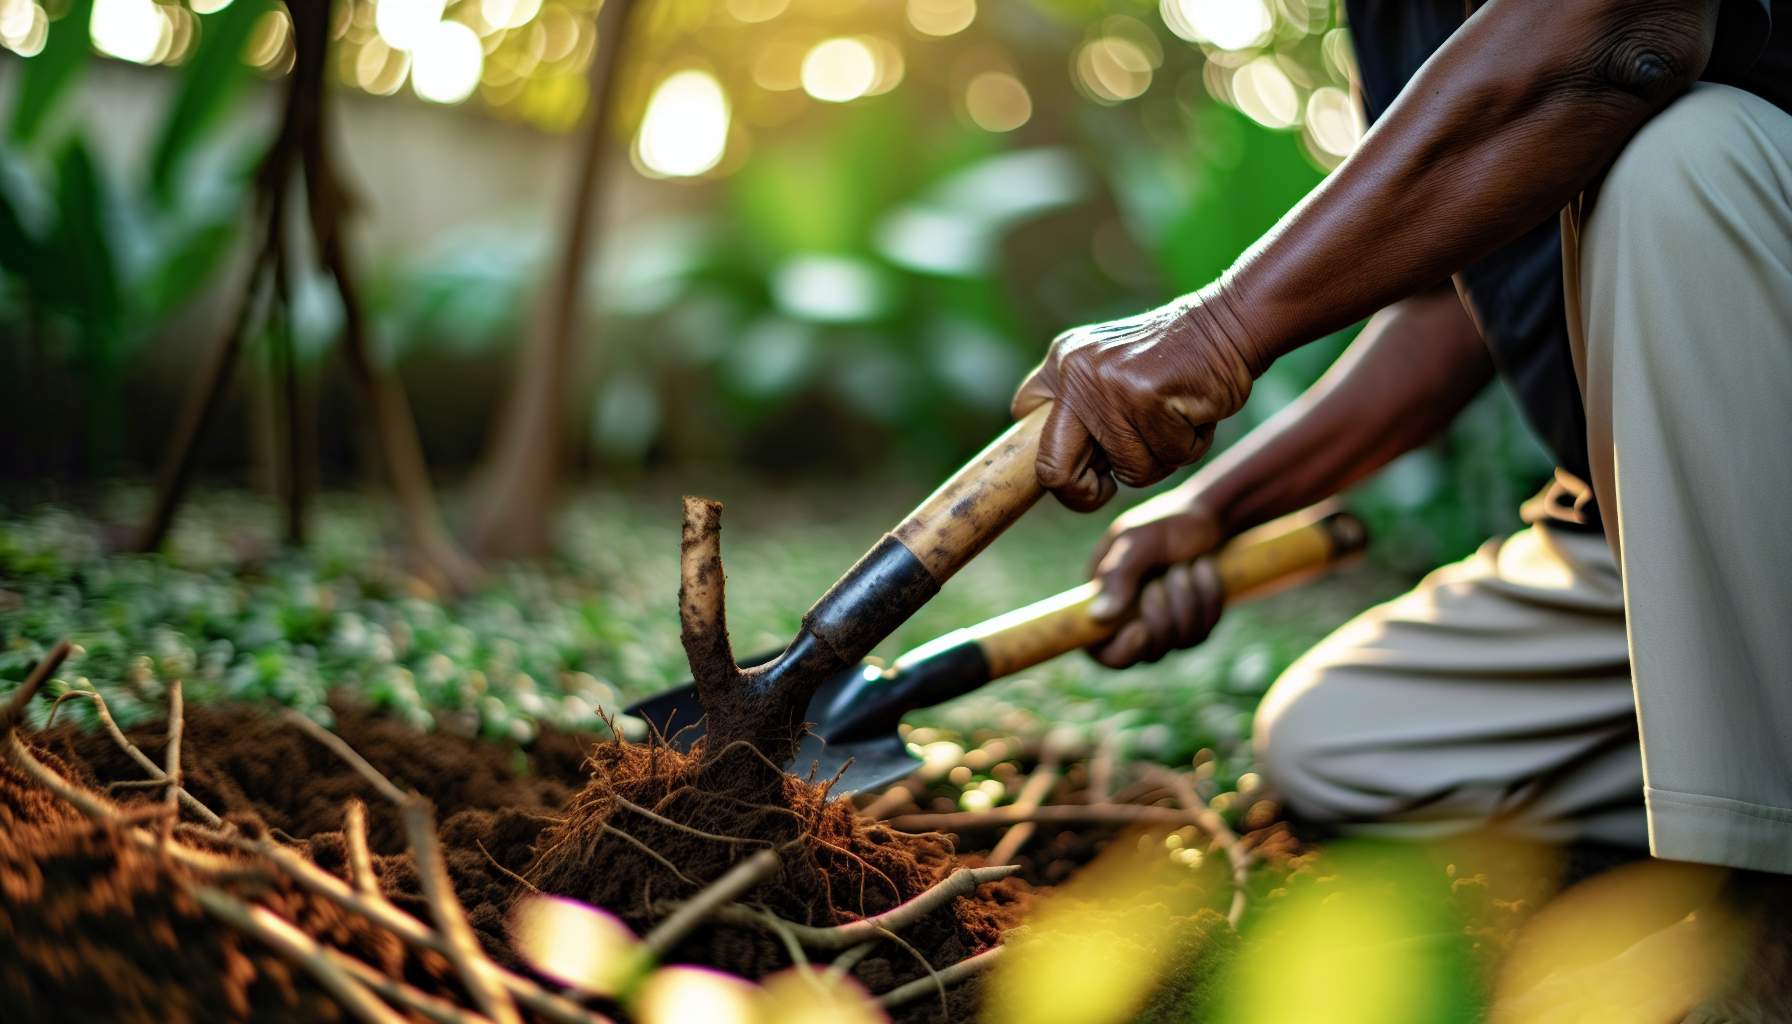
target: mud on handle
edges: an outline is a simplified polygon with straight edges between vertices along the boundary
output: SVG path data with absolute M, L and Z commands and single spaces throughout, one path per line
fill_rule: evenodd
M 1027 511 L 1044 494 L 1034 470 L 1041 431 L 1050 406 L 1048 402 L 1018 421 L 944 483 L 843 575 L 803 618 L 803 629 L 830 646 L 841 664 L 853 665 L 923 606 L 945 582 Z

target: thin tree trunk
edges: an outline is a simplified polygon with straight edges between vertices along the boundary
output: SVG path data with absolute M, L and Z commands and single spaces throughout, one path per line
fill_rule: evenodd
M 266 275 L 268 247 L 279 244 L 276 231 L 271 230 L 255 254 L 242 291 L 225 332 L 215 348 L 203 375 L 196 380 L 171 440 L 158 479 L 155 502 L 150 516 L 131 545 L 134 550 L 145 552 L 157 551 L 164 543 L 188 487 L 199 442 L 217 410 L 237 364 L 245 337 L 254 319 L 254 310 Z
M 402 388 L 375 364 L 354 266 L 342 232 L 349 199 L 328 147 L 325 129 L 326 73 L 330 0 L 311 0 L 293 5 L 295 55 L 294 94 L 302 97 L 297 126 L 310 222 L 318 260 L 328 272 L 339 297 L 344 319 L 343 346 L 353 375 L 367 405 L 375 439 L 397 501 L 406 536 L 424 570 L 436 576 L 435 584 L 452 592 L 464 592 L 477 582 L 478 568 L 459 551 L 442 524 L 421 445 Z
M 544 294 L 482 469 L 470 539 L 473 550 L 486 557 L 539 557 L 548 554 L 566 459 L 563 431 L 584 282 L 590 273 L 594 215 L 603 190 L 605 160 L 613 119 L 613 95 L 638 0 L 604 0 L 597 19 L 597 46 L 589 72 L 589 95 L 578 141 L 577 158 L 554 275 Z

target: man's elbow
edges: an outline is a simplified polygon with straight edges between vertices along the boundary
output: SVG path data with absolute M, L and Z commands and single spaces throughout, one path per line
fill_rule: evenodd
M 1594 0 L 1586 4 L 1585 30 L 1592 39 L 1577 77 L 1586 88 L 1647 105 L 1657 111 L 1689 88 L 1701 77 L 1713 47 L 1719 0 Z

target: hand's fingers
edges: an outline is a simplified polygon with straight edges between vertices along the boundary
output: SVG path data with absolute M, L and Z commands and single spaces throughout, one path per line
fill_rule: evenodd
M 1104 644 L 1091 649 L 1090 653 L 1099 663 L 1110 668 L 1122 669 L 1137 663 L 1146 649 L 1149 639 L 1148 630 L 1140 620 L 1134 620 L 1125 625 L 1116 635 Z
M 1214 427 L 1211 423 L 1192 422 L 1167 408 L 1142 413 L 1135 420 L 1141 440 L 1157 463 L 1175 468 L 1190 465 L 1200 460 L 1212 443 Z
M 1047 360 L 1033 370 L 1022 383 L 1011 402 L 1011 414 L 1016 419 L 1020 419 L 1039 405 L 1054 398 L 1057 390 L 1057 376 L 1053 362 L 1049 356 Z
M 1090 614 L 1098 621 L 1112 621 L 1131 607 L 1138 594 L 1139 583 L 1144 574 L 1152 568 L 1155 557 L 1145 528 L 1129 531 L 1119 536 L 1111 545 L 1093 575 L 1098 587 L 1097 595 L 1090 607 Z
M 1075 415 L 1064 403 L 1058 402 L 1048 415 L 1043 428 L 1037 457 L 1036 472 L 1041 485 L 1055 494 L 1063 504 L 1075 511 L 1086 512 L 1097 509 L 1113 496 L 1117 489 L 1112 477 L 1098 468 L 1097 451 L 1092 437 Z
M 1193 570 L 1185 563 L 1177 563 L 1168 569 L 1163 578 L 1163 586 L 1169 606 L 1173 627 L 1173 641 L 1177 647 L 1184 648 L 1196 645 L 1206 637 L 1199 627 L 1206 617 L 1193 578 Z
M 1145 622 L 1149 636 L 1148 648 L 1142 659 L 1148 661 L 1156 661 L 1171 649 L 1177 631 L 1166 586 L 1159 580 L 1146 585 L 1140 598 L 1140 619 Z
M 1144 487 L 1163 480 L 1179 466 L 1161 463 L 1127 420 L 1104 421 L 1102 432 L 1096 436 L 1095 442 L 1106 456 L 1111 467 L 1113 479 L 1133 487 Z
M 1201 638 L 1205 639 L 1217 623 L 1224 609 L 1226 595 L 1223 581 L 1219 573 L 1216 560 L 1211 557 L 1205 557 L 1196 561 L 1190 568 L 1192 590 L 1198 595 L 1202 618 L 1198 627 Z

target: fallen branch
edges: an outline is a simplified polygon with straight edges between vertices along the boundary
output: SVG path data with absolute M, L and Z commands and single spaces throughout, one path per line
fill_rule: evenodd
M 653 928 L 643 940 L 643 948 L 655 957 L 662 957 L 699 924 L 719 908 L 732 902 L 774 874 L 780 868 L 780 860 L 775 850 L 760 850 L 734 866 L 692 899 L 682 904 Z
M 714 919 L 725 923 L 769 930 L 785 927 L 806 947 L 822 950 L 842 950 L 911 925 L 953 900 L 970 894 L 981 885 L 1007 878 L 1020 870 L 1016 866 L 1000 865 L 980 868 L 960 868 L 926 891 L 889 911 L 833 927 L 821 927 L 785 921 L 766 912 L 737 904 L 718 906 L 712 912 Z
M 178 677 L 169 681 L 168 692 L 169 705 L 166 749 L 164 753 L 165 765 L 163 773 L 168 786 L 165 799 L 169 815 L 162 834 L 165 841 L 174 821 L 178 820 L 179 798 L 183 785 L 181 750 L 184 732 L 184 701 L 182 683 Z
M 244 865 L 229 859 L 174 843 L 161 844 L 157 837 L 135 825 L 134 817 L 101 795 L 69 781 L 40 761 L 18 737 L 16 731 L 8 731 L 4 741 L 7 759 L 22 772 L 87 817 L 103 825 L 123 827 L 125 836 L 142 848 L 151 850 L 163 845 L 163 852 L 185 866 L 211 875 L 240 875 Z M 154 811 L 158 818 L 166 812 L 158 806 Z
M 249 840 L 240 837 L 219 835 L 210 837 L 249 852 L 262 854 L 304 889 L 368 920 L 410 944 L 447 956 L 446 943 L 433 929 L 388 901 L 379 893 L 364 894 L 295 852 L 266 839 Z M 508 992 L 521 1004 L 557 1024 L 610 1024 L 609 1019 L 588 1011 L 570 1000 L 545 990 L 532 981 L 498 967 L 497 976 Z
M 326 950 L 303 932 L 265 908 L 247 904 L 220 890 L 208 886 L 192 885 L 186 889 L 206 911 L 221 920 L 257 938 L 309 973 L 350 1013 L 369 1024 L 405 1024 L 405 1018 L 380 1001 L 367 987 L 326 954 Z
M 331 947 L 323 947 L 323 953 L 326 959 L 354 977 L 390 1003 L 404 1006 L 440 1024 L 490 1024 L 488 1019 L 476 1013 L 462 1008 L 447 1000 L 427 994 L 400 980 L 384 973 Z
M 4 709 L 0 709 L 0 731 L 10 731 L 21 721 L 30 701 L 71 652 L 72 646 L 68 639 L 59 640 L 44 658 L 40 660 L 13 694 Z
M 497 967 L 485 955 L 452 888 L 440 848 L 432 808 L 422 796 L 403 792 L 343 739 L 300 713 L 289 711 L 282 716 L 328 748 L 399 807 L 426 903 L 430 907 L 442 940 L 442 952 L 455 967 L 464 985 L 494 1024 L 522 1024 L 510 994 L 496 975 Z
M 365 806 L 357 799 L 350 798 L 345 811 L 344 833 L 353 883 L 356 890 L 364 894 L 376 894 L 379 890 L 367 838 Z
M 932 975 L 916 979 L 888 991 L 877 998 L 877 1003 L 888 1010 L 899 1007 L 925 995 L 973 976 L 986 970 L 997 962 L 1005 947 L 997 946 L 939 970 Z
M 412 849 L 423 892 L 444 942 L 445 953 L 478 1004 L 494 1024 L 522 1024 L 510 994 L 496 976 L 496 966 L 486 957 L 453 890 L 441 850 L 430 805 L 421 796 L 412 796 L 401 802 L 401 814 Z
M 60 699 L 76 696 L 91 698 L 100 721 L 116 745 L 135 761 L 150 777 L 149 782 L 153 785 L 167 784 L 166 772 L 128 738 L 116 723 L 103 696 L 96 691 L 71 691 Z M 231 828 L 219 816 L 182 786 L 177 784 L 175 790 L 182 804 L 213 828 Z M 113 782 L 110 786 L 125 784 Z
M 1202 799 L 1189 779 L 1180 773 L 1157 764 L 1149 764 L 1144 767 L 1149 776 L 1160 780 L 1176 795 L 1183 808 L 1195 816 L 1195 824 L 1210 835 L 1215 843 L 1223 850 L 1229 862 L 1234 890 L 1227 917 L 1234 929 L 1240 924 L 1246 906 L 1248 879 L 1251 855 L 1225 820 Z
M 1023 812 L 1031 812 L 1040 806 L 1056 784 L 1059 776 L 1059 765 L 1055 750 L 1048 750 L 1047 756 L 1028 778 L 1012 806 Z M 1036 822 L 1022 821 L 1010 827 L 990 853 L 989 860 L 991 864 L 1007 864 L 1012 862 L 1037 829 Z
M 401 790 L 341 737 L 296 710 L 287 710 L 282 713 L 281 718 L 296 727 L 327 748 L 357 772 L 388 800 L 401 808 L 412 796 Z
M 1099 804 L 1077 805 L 1058 804 L 1043 806 L 1024 812 L 1011 805 L 988 811 L 925 813 L 898 816 L 887 820 L 886 824 L 895 829 L 907 832 L 929 831 L 960 832 L 983 828 L 993 828 L 1024 822 L 1059 825 L 1106 824 L 1117 825 L 1159 825 L 1179 827 L 1197 823 L 1193 814 L 1182 809 L 1124 804 Z

